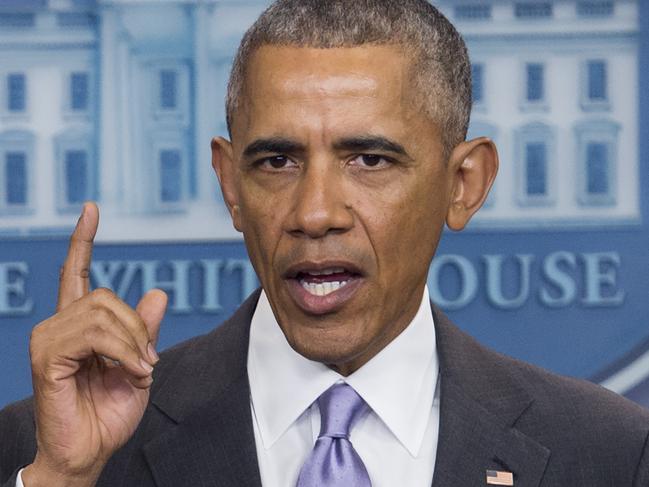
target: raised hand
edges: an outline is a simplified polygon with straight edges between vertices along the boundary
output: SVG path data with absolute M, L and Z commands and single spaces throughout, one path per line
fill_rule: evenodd
M 89 486 L 94 485 L 108 459 L 131 437 L 140 421 L 148 401 L 153 367 L 158 360 L 155 345 L 167 302 L 167 295 L 159 290 L 148 291 L 134 310 L 106 288 L 89 292 L 89 273 L 93 243 L 99 220 L 98 207 L 93 203 L 86 203 L 71 238 L 67 257 L 61 272 L 56 314 L 37 325 L 32 332 L 30 346 L 37 439 L 37 452 L 34 462 L 22 472 L 24 487 Z

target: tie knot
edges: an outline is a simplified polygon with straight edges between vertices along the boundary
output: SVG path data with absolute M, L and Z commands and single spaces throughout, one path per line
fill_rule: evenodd
M 321 422 L 320 437 L 344 438 L 348 438 L 352 427 L 356 422 L 368 408 L 367 404 L 356 392 L 352 387 L 344 383 L 339 383 L 334 385 L 326 391 L 319 397 L 318 402 L 321 418 Z

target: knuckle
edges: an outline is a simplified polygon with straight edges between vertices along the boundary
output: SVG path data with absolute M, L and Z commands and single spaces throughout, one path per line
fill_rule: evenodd
M 90 277 L 90 268 L 87 266 L 83 266 L 85 267 L 80 268 L 78 273 L 81 278 L 85 279 L 89 279 Z
M 136 329 L 137 334 L 142 338 L 147 338 L 148 340 L 148 333 L 145 322 L 137 315 L 135 315 L 135 323 L 137 324 Z
M 30 343 L 29 351 L 31 366 L 32 364 L 32 370 L 35 374 L 40 369 L 40 365 L 42 361 L 42 354 L 39 348 L 34 346 Z
M 49 348 L 47 347 L 52 338 L 48 330 L 48 324 L 50 320 L 49 319 L 40 323 L 33 327 L 30 333 L 29 342 L 29 347 L 30 355 L 38 351 L 43 348 Z
M 42 353 L 39 347 L 30 342 L 29 349 L 29 353 L 30 361 L 32 365 L 32 368 L 39 365 L 42 360 L 41 355 L 42 357 Z
M 105 307 L 101 306 L 97 306 L 89 310 L 89 323 L 96 325 L 102 323 L 110 323 L 114 321 L 115 317 L 112 311 Z
M 46 378 L 46 374 L 43 367 L 38 363 L 33 361 L 32 360 L 31 369 L 32 379 L 34 383 L 38 383 L 43 382 Z
M 45 373 L 47 358 L 46 356 L 47 348 L 42 346 L 37 342 L 30 340 L 29 351 L 30 360 L 32 371 L 33 376 L 37 377 L 41 377 L 45 375 Z
M 74 229 L 76 230 L 71 234 L 69 239 L 70 247 L 77 247 L 83 244 L 84 242 L 83 238 L 79 235 L 78 229 Z
M 153 378 L 150 376 L 149 376 L 139 379 L 134 379 L 131 381 L 132 385 L 140 389 L 147 389 L 151 386 L 153 382 Z
M 49 370 L 48 361 L 39 353 L 35 353 L 37 354 L 31 356 L 31 372 L 33 378 L 42 380 L 46 380 L 48 376 L 48 368 Z
M 113 291 L 109 289 L 104 287 L 100 287 L 91 292 L 92 297 L 96 300 L 101 302 L 102 301 L 110 300 L 114 299 L 115 295 Z
M 84 339 L 87 343 L 92 343 L 97 341 L 105 336 L 106 332 L 101 325 L 96 324 L 86 328 L 82 331 L 82 335 Z
M 30 345 L 33 345 L 34 343 L 39 341 L 43 333 L 43 328 L 44 324 L 41 322 L 32 328 L 30 335 Z

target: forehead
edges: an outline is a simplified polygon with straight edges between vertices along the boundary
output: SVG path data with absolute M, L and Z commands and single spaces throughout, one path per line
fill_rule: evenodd
M 342 90 L 354 94 L 359 90 L 376 90 L 401 87 L 404 80 L 409 63 L 403 50 L 396 46 L 363 45 L 354 47 L 334 48 L 316 48 L 285 46 L 262 46 L 253 55 L 248 71 L 247 84 L 253 91 L 269 87 L 286 93 L 308 95 L 314 90 L 329 94 Z
M 380 120 L 394 124 L 407 123 L 423 111 L 418 110 L 412 86 L 411 60 L 402 47 L 390 45 L 380 46 L 366 45 L 357 47 L 324 49 L 286 46 L 263 46 L 254 53 L 247 70 L 245 86 L 240 110 L 235 119 L 239 119 L 248 130 L 283 130 L 288 123 L 294 125 L 298 119 L 303 124 L 316 121 L 331 128 L 363 120 L 367 124 Z

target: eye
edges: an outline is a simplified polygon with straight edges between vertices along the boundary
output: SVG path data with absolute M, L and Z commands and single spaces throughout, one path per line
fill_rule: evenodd
M 369 168 L 377 169 L 385 167 L 392 164 L 392 160 L 383 156 L 378 155 L 374 154 L 360 154 L 350 161 L 351 165 Z
M 265 158 L 257 161 L 257 165 L 263 169 L 270 171 L 276 171 L 280 170 L 291 169 L 297 167 L 297 163 L 296 163 L 287 157 L 282 155 L 277 155 L 279 156 L 274 156 Z

